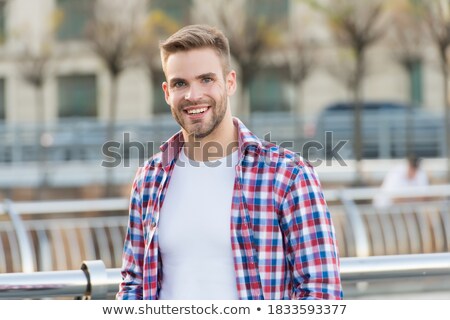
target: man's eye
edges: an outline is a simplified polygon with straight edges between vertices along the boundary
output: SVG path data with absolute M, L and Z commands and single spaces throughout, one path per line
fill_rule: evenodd
M 202 79 L 204 83 L 209 83 L 213 81 L 213 79 L 208 77 L 206 78 L 204 78 Z
M 185 82 L 183 81 L 178 81 L 176 82 L 175 82 L 173 86 L 176 88 L 179 88 L 184 86 L 185 84 Z

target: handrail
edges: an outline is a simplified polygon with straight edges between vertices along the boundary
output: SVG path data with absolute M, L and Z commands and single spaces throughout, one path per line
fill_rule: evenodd
M 8 214 L 13 225 L 20 240 L 18 242 L 20 255 L 22 263 L 22 272 L 31 272 L 35 271 L 34 259 L 31 240 L 27 232 L 19 213 L 14 206 L 11 200 L 5 200 L 4 203 L 5 212 Z
M 39 240 L 31 239 L 32 234 L 35 230 L 37 220 L 22 220 L 22 215 L 32 215 L 58 213 L 62 215 L 66 213 L 87 212 L 117 212 L 125 216 L 130 201 L 126 197 L 109 199 L 69 200 L 47 201 L 26 201 L 14 202 L 7 200 L 0 204 L 0 215 L 4 214 L 9 217 L 8 228 L 14 228 L 9 235 L 17 249 L 11 251 L 15 253 L 15 259 L 11 260 L 14 266 L 11 271 L 32 272 L 38 270 L 51 270 L 52 266 L 42 267 L 37 264 L 45 265 L 51 256 L 48 242 L 49 236 L 43 228 L 37 234 Z M 344 234 L 341 244 L 346 248 L 351 248 L 344 255 L 349 256 L 365 257 L 375 254 L 433 252 L 430 250 L 409 250 L 404 248 L 389 252 L 378 245 L 384 246 L 385 243 L 392 243 L 381 237 L 373 238 L 373 234 L 380 234 L 370 227 L 372 217 L 367 218 L 367 208 L 355 201 L 371 199 L 381 189 L 375 188 L 356 188 L 352 189 L 344 189 L 324 190 L 325 198 L 329 201 L 341 202 L 335 216 L 342 221 L 345 229 L 338 229 L 339 235 Z M 448 233 L 450 223 L 447 217 L 449 208 L 446 201 L 450 198 L 450 185 L 434 185 L 424 188 L 410 188 L 391 192 L 400 197 L 439 197 L 439 201 L 443 203 L 437 216 L 433 216 L 433 233 L 436 229 L 435 244 L 441 241 L 435 252 L 440 252 L 444 251 L 449 242 Z M 57 269 L 64 269 L 76 267 L 79 260 L 97 258 L 104 259 L 108 266 L 116 267 L 121 259 L 115 250 L 113 256 L 117 263 L 111 264 L 107 256 L 103 255 L 99 257 L 92 254 L 83 257 L 75 255 L 71 260 L 71 267 L 62 265 L 58 263 L 65 260 L 64 252 L 56 257 Z M 412 235 L 412 239 L 419 239 L 414 243 L 425 242 L 429 246 L 433 246 L 433 241 L 422 232 L 420 228 L 404 230 L 406 227 L 394 221 L 399 227 L 397 234 L 404 235 L 401 239 Z M 107 247 L 107 233 L 101 228 L 95 231 L 95 235 L 100 247 Z M 62 246 L 60 233 L 52 230 L 50 235 L 54 245 Z M 69 242 L 76 243 L 76 230 L 67 230 L 66 235 L 70 237 Z M 35 242 L 41 258 L 38 262 L 35 258 Z M 421 240 L 412 233 L 416 231 L 423 236 Z M 422 227 L 426 229 L 430 227 L 425 223 Z M 385 223 L 387 232 L 390 223 Z M 91 233 L 87 232 L 84 237 L 89 237 Z M 118 236 L 113 239 L 121 238 L 119 229 Z M 373 223 L 371 227 L 376 228 L 377 224 Z M 406 243 L 406 241 L 396 240 L 400 243 Z M 0 247 L 2 247 L 2 241 L 0 237 Z M 344 216 L 338 210 L 344 211 Z M 421 215 L 418 219 L 426 218 Z M 121 247 L 116 244 L 114 248 Z M 374 211 L 377 215 L 379 211 Z M 20 270 L 15 266 L 20 266 Z M 123 227 L 126 227 L 125 221 Z
M 368 235 L 365 231 L 364 223 L 361 216 L 360 212 L 357 207 L 354 201 L 351 200 L 348 193 L 341 193 L 341 200 L 349 217 L 349 222 L 350 226 L 353 230 L 353 234 L 355 238 L 355 242 L 356 254 L 357 257 L 366 257 L 370 255 L 370 247 Z
M 23 213 L 30 214 L 57 213 L 99 211 L 127 210 L 129 202 L 127 198 L 111 198 L 107 199 L 71 200 L 43 201 L 14 201 L 14 207 L 19 214 Z M 425 197 L 450 197 L 450 184 L 443 184 L 441 185 L 432 185 L 424 187 L 411 187 L 389 191 L 389 194 L 394 197 L 406 198 Z M 382 191 L 380 188 L 351 188 L 347 189 L 323 189 L 324 195 L 327 201 L 340 201 L 343 196 L 347 199 L 352 201 L 359 200 L 369 200 Z M 0 215 L 6 213 L 6 206 L 0 203 Z
M 109 198 L 110 199 L 74 200 L 65 200 L 43 201 L 22 201 L 14 203 L 15 208 L 19 213 L 36 214 L 80 212 L 95 211 L 112 211 L 127 210 L 128 206 L 128 198 Z M 0 215 L 5 209 L 0 204 Z
M 431 254 L 416 254 L 400 255 L 374 256 L 362 258 L 353 257 L 341 258 L 341 277 L 342 281 L 348 282 L 376 280 L 387 280 L 397 278 L 419 278 L 427 276 L 450 276 L 450 253 L 433 253 Z
M 20 299 L 54 297 L 72 297 L 90 299 L 106 299 L 112 296 L 117 292 L 121 277 L 120 268 L 106 269 L 101 260 L 83 262 L 82 270 L 24 273 L 0 274 L 0 299 Z M 450 276 L 450 253 L 433 253 L 429 254 L 399 255 L 393 256 L 376 256 L 361 258 L 341 258 L 341 278 L 344 283 L 349 283 L 373 280 L 380 280 L 416 278 L 435 276 Z
M 68 297 L 83 298 L 106 299 L 108 294 L 112 294 L 117 291 L 119 283 L 121 279 L 120 273 L 120 269 L 116 268 L 107 270 L 101 260 L 83 262 L 81 270 L 52 271 L 28 273 L 10 273 L 0 274 L 0 299 L 28 299 L 50 297 Z M 90 269 L 94 265 L 100 270 L 103 266 L 103 271 Z
M 429 197 L 450 197 L 450 184 L 441 184 L 437 185 L 432 185 L 421 187 L 407 187 L 395 190 L 390 190 L 389 195 L 393 197 L 404 198 Z M 344 189 L 324 189 L 324 197 L 329 201 L 337 201 L 344 195 L 348 199 L 355 201 L 356 200 L 371 200 L 376 195 L 384 191 L 380 188 L 348 188 Z
M 81 212 L 92 211 L 100 211 L 127 210 L 128 206 L 128 198 L 111 198 L 107 199 L 71 200 L 43 201 L 14 201 L 14 207 L 19 214 L 23 213 L 30 214 L 55 213 Z M 432 185 L 424 187 L 411 187 L 389 191 L 389 194 L 394 197 L 404 198 L 427 197 L 450 197 L 450 184 L 443 184 L 441 185 Z M 359 200 L 369 200 L 382 191 L 380 188 L 351 188 L 347 189 L 323 189 L 324 195 L 327 201 L 340 201 L 343 196 L 347 199 L 352 201 Z M 0 203 L 0 215 L 5 214 L 7 210 L 7 206 Z

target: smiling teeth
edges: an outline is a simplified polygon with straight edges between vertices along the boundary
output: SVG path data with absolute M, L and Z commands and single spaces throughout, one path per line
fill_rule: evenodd
M 196 114 L 205 112 L 208 108 L 202 108 L 200 109 L 195 109 L 187 111 L 190 114 Z

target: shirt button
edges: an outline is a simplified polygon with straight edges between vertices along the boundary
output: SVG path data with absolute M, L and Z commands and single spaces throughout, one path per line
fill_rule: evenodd
M 154 220 L 151 225 L 152 228 L 155 228 L 156 227 L 156 223 Z

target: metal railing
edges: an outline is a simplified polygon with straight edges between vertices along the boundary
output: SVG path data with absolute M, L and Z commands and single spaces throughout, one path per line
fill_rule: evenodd
M 83 262 L 81 270 L 23 273 L 0 274 L 0 299 L 25 299 L 70 297 L 80 299 L 113 299 L 118 290 L 121 279 L 120 268 L 107 269 L 101 260 Z M 355 285 L 362 282 L 366 284 L 371 281 L 378 281 L 389 280 L 390 282 L 411 279 L 417 284 L 422 279 L 437 278 L 440 283 L 445 283 L 450 292 L 450 253 L 438 253 L 432 254 L 381 256 L 362 258 L 341 258 L 341 279 L 343 283 L 344 293 L 348 290 L 350 297 L 357 297 L 369 293 L 367 286 L 356 287 L 358 292 L 351 288 Z M 411 291 L 410 287 L 403 285 L 403 292 Z M 428 290 L 432 289 L 426 284 Z M 424 290 L 425 286 L 420 289 Z
M 169 114 L 142 121 L 121 121 L 117 123 L 115 139 L 121 146 L 109 149 L 108 155 L 104 154 L 103 147 L 107 139 L 106 123 L 96 120 L 78 119 L 70 121 L 61 120 L 44 126 L 25 124 L 0 124 L 0 140 L 2 144 L 0 151 L 0 188 L 39 186 L 46 185 L 53 187 L 81 186 L 106 183 L 123 184 L 129 183 L 134 176 L 135 168 L 159 150 L 159 145 L 177 131 L 179 127 Z M 313 119 L 300 118 L 288 113 L 255 113 L 244 120 L 251 130 L 260 137 L 281 144 L 297 152 L 312 161 L 325 158 L 323 154 L 326 146 L 331 143 L 333 148 L 341 140 L 349 140 L 342 149 L 338 151 L 339 157 L 345 160 L 346 165 L 332 165 L 330 170 L 323 165 L 317 168 L 323 182 L 351 183 L 357 174 L 352 155 L 352 134 L 339 136 L 340 129 L 336 128 L 332 140 L 324 139 L 322 133 L 318 137 L 310 132 L 314 126 Z M 406 137 L 397 130 L 388 130 L 382 126 L 377 126 L 377 134 L 364 135 L 365 153 L 371 155 L 363 166 L 365 174 L 372 181 L 378 183 L 386 172 L 377 164 L 365 166 L 367 162 L 376 159 L 403 159 L 406 154 Z M 430 134 L 415 134 L 414 139 L 415 145 L 430 164 L 430 175 L 439 180 L 443 180 L 447 168 L 445 160 L 446 148 L 443 122 L 439 125 L 427 126 L 419 131 Z M 102 165 L 102 161 L 113 162 L 119 157 L 123 161 L 112 171 L 107 171 Z M 333 117 L 333 123 L 341 123 L 341 128 L 347 131 L 352 126 Z M 420 127 L 423 123 L 419 121 L 415 124 Z M 378 122 L 371 117 L 370 123 Z M 45 131 L 44 138 L 38 136 Z M 110 156 L 112 150 L 114 154 L 114 160 Z M 114 172 L 113 178 L 107 173 Z M 382 124 L 388 123 L 379 118 Z M 401 121 L 396 126 L 401 126 Z
M 0 272 L 19 272 L 63 270 L 72 269 L 78 267 L 79 261 L 101 259 L 110 267 L 115 267 L 119 265 L 126 230 L 127 218 L 128 199 L 119 198 L 117 199 L 77 200 L 30 202 L 13 202 L 8 200 L 0 205 Z
M 360 257 L 381 255 L 446 252 L 450 250 L 450 185 L 433 185 L 425 187 L 407 188 L 390 192 L 389 196 L 403 201 L 386 208 L 377 208 L 373 206 L 372 201 L 375 196 L 382 191 L 377 188 L 366 188 L 335 190 L 324 190 L 326 200 L 331 203 L 330 208 L 335 225 L 338 243 L 342 256 L 356 256 Z
M 47 161 L 63 161 L 78 160 L 85 161 L 102 158 L 101 148 L 107 138 L 107 123 L 95 120 L 79 119 L 70 121 L 61 119 L 57 122 L 50 123 L 44 126 L 37 124 L 0 124 L 0 139 L 3 143 L 0 153 L 0 163 L 17 163 L 35 161 L 39 160 L 39 149 L 41 144 L 45 149 Z M 265 113 L 253 113 L 247 119 L 242 118 L 252 131 L 262 138 L 271 135 L 267 138 L 278 143 L 292 142 L 290 149 L 303 152 L 304 142 L 312 140 L 328 145 L 331 141 L 324 141 L 325 131 L 333 131 L 335 143 L 340 139 L 349 141 L 342 151 L 342 156 L 348 159 L 352 158 L 351 154 L 352 136 L 351 132 L 352 124 L 352 118 L 348 116 L 334 116 L 324 123 L 331 123 L 331 126 L 318 126 L 314 119 L 294 116 L 290 113 L 282 112 L 271 112 L 269 116 Z M 402 121 L 395 121 L 395 128 L 392 128 L 392 113 L 384 116 L 376 116 L 372 115 L 363 121 L 364 128 L 368 130 L 363 136 L 363 154 L 374 158 L 406 157 L 406 132 Z M 156 116 L 141 122 L 137 121 L 119 121 L 116 125 L 116 140 L 124 143 L 123 134 L 128 133 L 131 140 L 146 145 L 150 140 L 158 150 L 158 145 L 180 129 L 169 114 Z M 427 121 L 416 121 L 414 126 L 417 131 L 414 137 L 413 145 L 418 152 L 429 157 L 437 157 L 445 155 L 444 123 L 443 118 L 438 117 L 431 122 Z M 39 136 L 44 131 L 46 136 L 42 145 Z M 322 155 L 322 150 L 311 156 Z M 155 150 L 146 150 L 149 156 Z M 391 123 L 390 127 L 386 127 L 386 123 Z M 313 133 L 308 131 L 318 131 Z
M 123 242 L 126 231 L 128 211 L 128 198 L 117 199 L 28 202 L 18 202 L 6 201 L 0 204 L 0 273 L 64 270 L 78 268 L 80 260 L 103 260 L 108 268 L 120 267 Z M 379 210 L 373 207 L 370 202 L 379 189 L 362 189 L 324 190 L 335 226 L 339 250 L 342 257 L 361 257 L 385 255 L 431 253 L 446 252 L 450 251 L 450 206 L 448 200 L 450 196 L 450 184 L 424 188 L 405 190 L 396 192 L 397 197 L 422 197 L 421 201 L 397 204 L 391 208 Z

